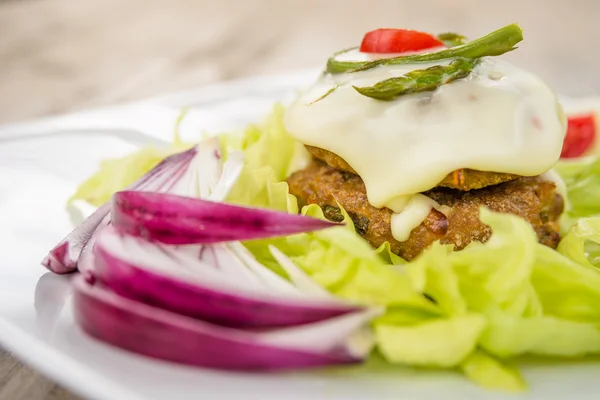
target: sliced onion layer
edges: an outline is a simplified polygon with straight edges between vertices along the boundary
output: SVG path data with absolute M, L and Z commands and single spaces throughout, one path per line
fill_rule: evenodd
M 74 280 L 74 312 L 77 323 L 91 336 L 124 349 L 155 358 L 192 365 L 212 368 L 242 370 L 279 370 L 361 362 L 374 344 L 368 330 L 361 329 L 373 316 L 373 310 L 357 312 L 313 324 L 255 332 L 223 327 L 177 314 L 124 298 L 97 284 L 90 284 L 81 275 Z
M 113 195 L 112 221 L 115 226 L 132 235 L 167 244 L 204 244 L 259 239 L 277 236 L 282 236 L 327 228 L 337 224 L 328 221 L 310 217 L 271 210 L 250 208 L 163 193 L 132 191 L 122 191 Z
M 99 233 L 95 249 L 95 278 L 115 292 L 125 297 L 187 316 L 231 327 L 275 327 L 299 325 L 328 319 L 362 309 L 332 298 L 315 297 L 311 294 L 301 292 L 282 278 L 275 276 L 291 289 L 295 295 L 279 290 L 279 286 L 266 286 L 237 255 L 235 251 L 221 249 L 229 254 L 219 255 L 211 263 L 200 260 L 200 255 L 182 251 L 171 246 L 164 246 L 121 234 L 113 228 L 108 228 Z
M 374 344 L 369 322 L 381 310 L 353 305 L 336 298 L 315 283 L 283 253 L 271 246 L 270 250 L 291 280 L 283 278 L 259 262 L 240 241 L 301 233 L 334 226 L 332 222 L 269 210 L 249 208 L 220 203 L 226 199 L 244 165 L 243 152 L 232 152 L 223 164 L 219 141 L 215 138 L 203 142 L 189 150 L 168 157 L 125 191 L 115 194 L 112 200 L 98 209 L 50 252 L 42 264 L 57 273 L 67 273 L 78 269 L 83 273 L 73 280 L 75 289 L 74 306 L 76 321 L 89 334 L 103 341 L 134 352 L 161 359 L 198 366 L 229 369 L 284 369 L 359 362 L 368 354 Z
M 58 274 L 65 274 L 75 271 L 77 267 L 77 261 L 83 249 L 98 227 L 110 212 L 110 205 L 107 203 L 98 209 L 78 226 L 56 246 L 51 250 L 47 256 L 43 259 L 42 264 L 51 271 Z
M 201 197 L 209 197 L 216 201 L 224 200 L 240 172 L 243 165 L 243 157 L 236 153 L 230 154 L 230 158 L 223 169 L 219 139 L 211 138 L 185 151 L 167 157 L 150 171 L 129 187 L 130 190 L 140 190 L 154 192 L 164 192 Z M 86 219 L 49 252 L 41 263 L 54 273 L 63 274 L 75 271 L 78 267 L 79 259 L 87 244 L 93 237 L 96 231 L 110 223 L 110 202 L 107 202 Z M 90 264 L 89 258 L 85 255 L 84 260 L 86 264 Z

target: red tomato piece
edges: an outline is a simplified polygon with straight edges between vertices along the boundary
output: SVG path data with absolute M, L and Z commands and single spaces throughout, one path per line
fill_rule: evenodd
M 595 118 L 593 114 L 589 114 L 568 118 L 568 127 L 561 154 L 561 158 L 573 158 L 581 156 L 589 149 L 595 140 L 596 132 Z
M 378 29 L 365 34 L 360 47 L 360 52 L 377 53 L 399 53 L 411 51 L 417 51 L 436 47 L 445 46 L 442 42 L 434 36 L 428 33 L 405 29 Z

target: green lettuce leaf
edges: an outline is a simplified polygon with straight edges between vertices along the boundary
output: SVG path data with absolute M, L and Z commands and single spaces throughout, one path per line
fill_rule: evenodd
M 599 266 L 600 252 L 600 218 L 582 218 L 577 221 L 566 235 L 561 241 L 558 247 L 559 252 L 577 263 L 591 267 L 595 267 Z
M 241 136 L 233 134 L 219 136 L 221 142 L 226 154 L 233 150 L 240 150 L 244 152 L 245 158 L 245 164 L 242 172 L 236 184 L 228 196 L 227 201 L 236 204 L 265 208 L 269 208 L 292 213 L 298 213 L 298 206 L 296 198 L 289 193 L 288 185 L 284 180 L 294 168 L 300 168 L 307 163 L 309 159 L 303 151 L 303 147 L 290 137 L 283 124 L 284 109 L 282 105 L 276 104 L 271 114 L 260 124 L 249 126 Z
M 565 182 L 568 192 L 568 196 L 573 209 L 571 213 L 577 216 L 592 216 L 600 213 L 600 157 L 594 156 L 569 160 L 562 159 L 554 168 L 559 174 Z
M 98 207 L 108 201 L 114 193 L 121 190 L 135 182 L 148 172 L 169 155 L 185 150 L 194 145 L 184 143 L 181 139 L 179 129 L 181 123 L 188 110 L 183 110 L 175 122 L 173 140 L 169 146 L 164 148 L 158 148 L 154 146 L 147 146 L 133 153 L 120 158 L 108 159 L 102 162 L 97 172 L 78 186 L 75 192 L 68 200 L 68 205 L 77 200 L 84 201 L 94 206 Z
M 596 354 L 600 352 L 600 323 L 583 323 L 571 321 L 550 316 L 533 317 L 529 318 L 517 317 L 501 313 L 497 313 L 489 316 L 488 321 L 488 328 L 482 336 L 480 342 L 481 346 L 490 353 L 504 358 L 526 354 L 573 357 L 589 354 Z
M 68 203 L 78 200 L 85 201 L 94 206 L 98 207 L 108 201 L 114 193 L 128 186 L 136 181 L 153 168 L 166 157 L 176 152 L 182 150 L 175 147 L 171 147 L 164 149 L 149 146 L 141 149 L 132 154 L 119 158 L 104 160 L 101 164 L 99 170 L 89 178 L 78 186 L 74 194 L 69 198 Z
M 501 375 L 507 389 L 513 390 L 521 387 L 520 378 L 490 356 L 510 357 L 526 354 L 565 356 L 596 354 L 599 350 L 600 340 L 598 327 L 600 323 L 600 272 L 587 261 L 581 242 L 600 233 L 600 227 L 593 219 L 581 224 L 581 229 L 573 228 L 561 244 L 570 249 L 569 257 L 538 243 L 532 227 L 525 221 L 515 216 L 495 213 L 481 209 L 480 218 L 493 229 L 494 234 L 486 244 L 474 243 L 460 252 L 452 252 L 445 246 L 434 244 L 416 259 L 404 266 L 416 290 L 424 292 L 433 299 L 443 312 L 447 321 L 454 321 L 466 315 L 480 315 L 486 322 L 486 327 L 478 337 L 471 336 L 472 348 L 484 349 L 486 357 L 474 352 L 460 362 L 463 371 L 480 383 L 494 387 L 492 376 Z M 406 332 L 415 328 L 403 326 L 396 339 L 407 340 Z M 393 344 L 391 328 L 385 338 Z M 418 365 L 419 361 L 411 359 L 411 363 Z M 446 340 L 442 334 L 436 340 Z M 396 355 L 394 359 L 401 359 L 402 354 Z M 393 349 L 398 353 L 403 347 Z M 429 326 L 440 321 L 434 320 Z
M 458 365 L 475 349 L 478 340 L 486 326 L 486 319 L 481 315 L 474 313 L 447 319 L 436 319 L 413 325 L 406 326 L 379 324 L 375 325 L 376 338 L 380 351 L 389 362 L 420 366 L 453 367 Z
M 219 136 L 226 155 L 233 150 L 242 150 L 245 155 L 245 165 L 248 170 L 271 168 L 274 179 L 278 182 L 283 181 L 294 171 L 302 168 L 310 162 L 310 156 L 303 146 L 289 135 L 284 125 L 284 116 L 285 108 L 279 103 L 274 106 L 272 111 L 261 123 L 248 126 L 241 136 L 237 134 L 223 134 Z
M 387 263 L 394 265 L 402 265 L 406 263 L 406 260 L 397 255 L 392 252 L 390 243 L 386 241 L 375 250 L 376 254 L 377 254 Z
M 293 213 L 298 213 L 298 208 L 297 199 L 289 193 L 289 188 L 286 182 L 282 182 L 278 180 L 272 168 L 267 166 L 255 168 L 244 166 L 237 183 L 232 189 L 227 198 L 227 202 L 242 205 L 262 208 L 266 208 Z
M 436 303 L 446 316 L 461 315 L 465 315 L 468 310 L 467 303 L 462 294 L 458 277 L 451 265 L 447 261 L 449 255 L 452 250 L 450 246 L 445 246 L 435 242 L 430 248 L 414 261 L 406 266 L 405 268 L 416 290 L 426 294 L 435 300 Z
M 531 288 L 530 276 L 534 263 L 537 238 L 530 224 L 517 216 L 495 213 L 482 209 L 480 213 L 481 220 L 492 228 L 494 233 L 486 244 L 474 243 L 459 252 L 452 252 L 447 246 L 433 245 L 405 267 L 418 289 L 422 290 L 433 298 L 448 315 L 463 314 L 468 310 L 484 313 L 490 310 L 501 309 L 516 315 L 522 315 L 538 302 Z
M 520 392 L 526 390 L 526 385 L 521 375 L 515 366 L 509 366 L 481 350 L 476 350 L 463 360 L 460 367 L 464 374 L 470 379 L 484 387 L 492 389 L 503 390 L 514 392 Z
M 532 276 L 532 283 L 545 315 L 560 317 L 575 321 L 593 323 L 600 322 L 600 274 L 598 269 L 590 268 L 588 264 L 580 264 L 575 260 L 584 258 L 583 249 L 579 255 L 572 251 L 573 259 L 563 256 L 558 252 L 542 245 L 538 245 L 535 265 Z M 580 234 L 574 229 L 568 234 L 576 237 Z
M 565 211 L 561 219 L 563 233 L 576 223 L 579 218 L 596 216 L 600 214 L 600 157 L 596 156 L 591 156 L 577 159 L 564 159 L 558 162 L 554 168 L 565 182 L 567 189 L 567 193 L 570 209 Z

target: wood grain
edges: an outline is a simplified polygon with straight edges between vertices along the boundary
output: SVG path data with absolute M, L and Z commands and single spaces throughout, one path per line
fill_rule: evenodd
M 456 30 L 473 38 L 511 22 L 519 22 L 526 32 L 521 49 L 507 56 L 543 76 L 558 92 L 573 95 L 600 94 L 600 80 L 598 73 L 600 54 L 595 47 L 600 41 L 600 2 L 596 0 L 451 0 L 327 0 L 247 0 L 174 0 L 0 0 L 0 123 L 106 105 L 199 86 L 212 82 L 253 75 L 267 75 L 307 67 L 320 66 L 331 52 L 357 43 L 365 31 L 379 27 L 407 27 L 435 32 Z M 72 399 L 76 398 L 18 362 L 5 351 L 0 350 L 0 400 Z
M 600 81 L 596 72 L 600 54 L 594 47 L 600 38 L 597 19 L 600 14 L 600 2 L 593 0 L 505 0 L 501 1 L 469 0 L 377 0 L 368 2 L 355 0 L 301 1 L 257 0 L 240 1 L 178 0 L 174 1 L 120 0 L 16 0 L 0 3 L 0 123 L 141 98 L 152 94 L 175 91 L 216 81 L 252 75 L 268 75 L 298 68 L 322 65 L 324 58 L 337 49 L 357 43 L 365 30 L 381 26 L 405 26 L 434 31 L 458 30 L 472 37 L 517 20 L 524 27 L 526 40 L 520 50 L 508 56 L 532 69 L 548 80 L 558 91 L 570 94 L 598 93 Z
M 45 378 L 37 372 L 25 366 L 10 355 L 7 351 L 0 349 L 0 399 L 5 400 L 14 400 L 27 399 L 36 400 L 40 399 L 51 400 L 77 400 L 81 398 L 74 395 Z

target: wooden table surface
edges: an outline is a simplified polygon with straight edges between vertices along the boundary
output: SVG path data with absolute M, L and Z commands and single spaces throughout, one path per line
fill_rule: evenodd
M 121 102 L 246 76 L 277 74 L 295 69 L 322 65 L 325 58 L 335 50 L 357 44 L 365 31 L 379 27 L 406 27 L 436 32 L 458 31 L 474 38 L 511 22 L 519 22 L 525 31 L 525 40 L 518 51 L 508 55 L 512 60 L 535 71 L 559 92 L 571 95 L 600 94 L 600 53 L 596 47 L 600 42 L 600 0 L 370 0 L 300 0 L 296 1 L 274 0 L 173 0 L 0 0 L 0 124 Z M 10 354 L 0 349 L 0 400 L 77 399 L 76 397 L 15 360 Z

